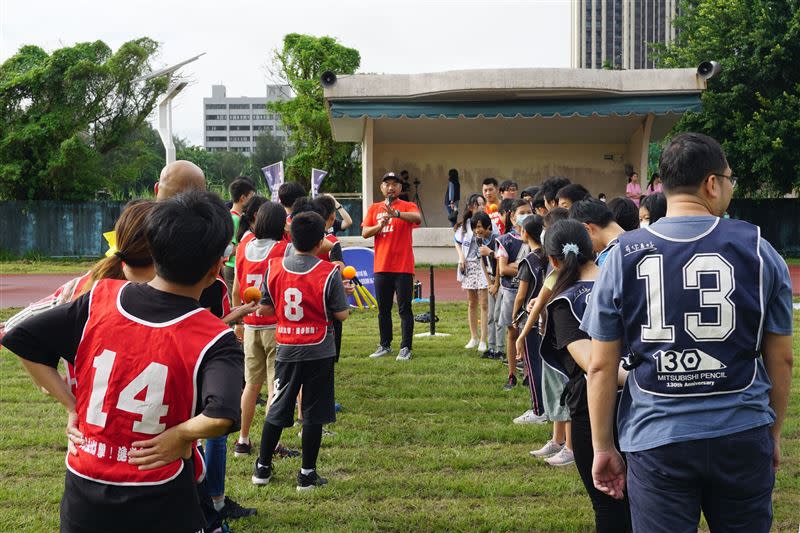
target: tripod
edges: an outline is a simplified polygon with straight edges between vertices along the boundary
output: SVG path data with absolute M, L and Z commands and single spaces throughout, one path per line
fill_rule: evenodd
M 427 222 L 422 205 L 421 199 L 419 195 L 419 188 L 422 182 L 418 179 L 415 179 L 413 183 L 414 183 L 415 187 L 415 191 L 414 196 L 412 201 L 418 206 L 421 215 L 423 220 L 424 225 L 427 226 Z

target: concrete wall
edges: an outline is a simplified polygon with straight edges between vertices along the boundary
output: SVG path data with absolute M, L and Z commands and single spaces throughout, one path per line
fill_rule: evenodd
M 500 180 L 515 179 L 521 188 L 538 184 L 550 175 L 563 175 L 587 187 L 594 196 L 603 191 L 609 197 L 624 195 L 626 182 L 624 174 L 625 155 L 629 148 L 623 144 L 594 145 L 502 144 L 375 144 L 371 152 L 373 180 L 372 193 L 377 200 L 382 198 L 379 188 L 379 177 L 389 171 L 399 172 L 406 168 L 412 177 L 421 179 L 420 195 L 429 227 L 440 227 L 448 225 L 443 205 L 447 174 L 450 168 L 459 169 L 462 204 L 470 193 L 480 191 L 482 179 L 490 175 Z M 604 159 L 610 155 L 612 160 Z

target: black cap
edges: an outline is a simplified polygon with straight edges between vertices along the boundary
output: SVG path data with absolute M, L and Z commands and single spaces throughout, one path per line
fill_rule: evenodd
M 397 181 L 399 184 L 400 180 L 400 179 L 396 176 L 394 172 L 389 172 L 383 175 L 382 182 L 385 182 L 391 180 Z

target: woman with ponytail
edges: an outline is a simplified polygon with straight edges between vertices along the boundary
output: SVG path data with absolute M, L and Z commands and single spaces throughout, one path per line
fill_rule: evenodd
M 68 303 L 85 293 L 90 291 L 97 281 L 103 279 L 125 279 L 137 282 L 149 282 L 155 275 L 153 264 L 144 234 L 144 220 L 156 202 L 148 200 L 134 200 L 126 206 L 115 225 L 116 245 L 111 248 L 111 254 L 98 262 L 85 274 L 68 282 L 60 287 L 51 295 L 33 303 L 3 323 L 3 335 L 25 320 L 64 303 Z M 72 365 L 68 364 L 65 379 L 75 393 Z
M 139 283 L 147 283 L 155 277 L 155 271 L 145 235 L 145 219 L 155 205 L 155 201 L 145 200 L 134 200 L 127 204 L 115 225 L 116 243 L 114 253 L 96 263 L 89 272 L 87 278 L 76 288 L 74 298 L 90 291 L 96 282 L 102 279 L 124 279 Z
M 592 476 L 593 451 L 588 407 L 587 384 L 585 372 L 588 367 L 591 350 L 591 339 L 579 326 L 599 270 L 595 264 L 591 239 L 583 224 L 575 220 L 560 220 L 548 228 L 545 244 L 545 250 L 553 267 L 558 269 L 558 275 L 550 301 L 547 305 L 547 315 L 541 347 L 543 361 L 562 374 L 567 381 L 561 401 L 569 407 L 574 460 L 582 480 L 592 502 L 595 515 L 596 531 L 601 532 L 631 532 L 629 507 L 627 499 L 617 500 L 601 492 L 594 487 Z

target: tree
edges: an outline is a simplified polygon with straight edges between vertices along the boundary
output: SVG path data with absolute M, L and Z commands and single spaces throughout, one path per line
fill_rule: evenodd
M 269 132 L 265 131 L 256 137 L 256 145 L 252 155 L 252 160 L 254 168 L 260 172 L 260 169 L 266 166 L 283 160 L 287 155 L 286 147 L 283 141 Z
M 319 79 L 322 73 L 329 70 L 339 74 L 354 74 L 360 64 L 360 55 L 358 51 L 341 45 L 332 37 L 317 37 L 292 33 L 285 36 L 282 49 L 274 53 L 274 64 L 279 74 L 292 89 L 295 95 L 294 99 L 268 103 L 270 110 L 279 113 L 283 124 L 289 133 L 289 141 L 294 151 L 286 166 L 286 179 L 301 182 L 308 190 L 312 166 L 330 172 L 324 183 L 326 190 L 355 191 L 360 183 L 360 161 L 354 157 L 355 144 L 334 142 L 332 135 Z
M 219 189 L 227 189 L 228 185 L 237 177 L 243 175 L 252 175 L 252 165 L 249 158 L 239 152 L 217 151 L 211 152 L 199 146 L 185 146 L 176 151 L 176 158 L 191 161 L 202 169 L 209 186 Z
M 677 131 L 699 131 L 714 137 L 724 145 L 731 168 L 740 179 L 737 185 L 737 196 L 769 196 L 782 195 L 800 188 L 800 55 L 800 0 L 683 0 L 675 24 L 679 35 L 674 44 L 659 50 L 659 67 L 695 67 L 703 60 L 717 60 L 722 68 L 722 74 L 708 81 L 708 89 L 702 94 L 702 112 L 684 115 L 677 127 Z
M 119 147 L 103 155 L 101 163 L 109 190 L 117 193 L 120 198 L 129 198 L 138 197 L 151 191 L 154 183 L 158 181 L 161 170 L 165 163 L 165 149 L 158 133 L 149 123 L 145 122 L 136 129 L 128 133 L 123 139 Z
M 111 184 L 104 166 L 115 151 L 136 135 L 170 81 L 169 75 L 137 83 L 136 78 L 151 70 L 151 60 L 158 50 L 158 43 L 148 38 L 140 38 L 123 44 L 114 54 L 104 42 L 81 43 L 56 50 L 50 54 L 36 46 L 24 46 L 0 66 L 0 196 L 7 198 L 79 200 L 93 198 L 97 190 Z

